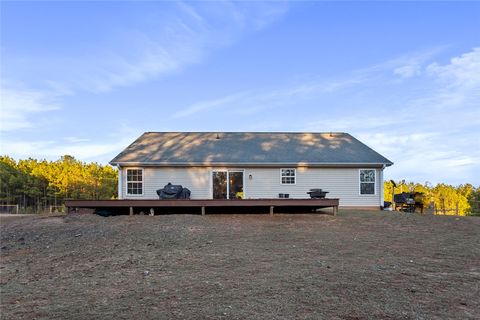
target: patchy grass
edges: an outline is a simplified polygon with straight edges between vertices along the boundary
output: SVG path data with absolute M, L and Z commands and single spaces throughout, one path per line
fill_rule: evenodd
M 105 218 L 94 215 L 71 215 L 64 217 L 1 217 L 1 319 L 223 319 L 293 319 L 356 319 L 379 318 L 388 319 L 477 318 L 480 313 L 480 219 L 474 217 L 424 216 L 413 214 L 374 212 L 344 212 L 337 216 L 308 214 L 276 215 L 211 215 L 117 216 Z

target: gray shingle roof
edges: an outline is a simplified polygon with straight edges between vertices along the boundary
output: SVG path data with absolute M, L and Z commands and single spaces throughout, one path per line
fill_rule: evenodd
M 380 165 L 392 165 L 393 163 L 352 136 L 346 133 L 331 133 L 233 132 L 218 133 L 214 132 L 146 132 L 113 159 L 110 163 L 114 165 L 226 165 L 284 165 L 289 164 L 320 165 L 333 165 L 344 166 L 361 164 Z

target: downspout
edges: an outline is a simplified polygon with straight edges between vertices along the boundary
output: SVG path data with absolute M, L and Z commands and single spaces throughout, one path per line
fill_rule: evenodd
M 380 171 L 380 203 L 380 207 L 383 208 L 384 204 L 384 183 L 383 170 L 384 170 L 386 166 L 384 165 L 383 165 L 381 170 Z

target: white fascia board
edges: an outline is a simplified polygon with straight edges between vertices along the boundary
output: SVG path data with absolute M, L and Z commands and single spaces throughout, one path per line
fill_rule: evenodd
M 307 163 L 303 162 L 295 163 L 237 163 L 217 162 L 213 163 L 203 162 L 177 162 L 173 163 L 165 162 L 120 162 L 116 163 L 113 163 L 114 165 L 127 167 L 128 166 L 151 167 L 288 167 L 343 167 L 347 168 L 358 167 L 368 167 L 383 168 L 386 166 L 390 166 L 390 164 L 380 163 Z

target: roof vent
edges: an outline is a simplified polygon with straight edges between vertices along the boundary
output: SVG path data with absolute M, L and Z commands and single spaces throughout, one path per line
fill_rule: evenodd
M 219 140 L 220 140 L 220 137 L 218 133 L 216 135 L 216 139 Z

